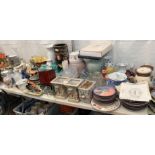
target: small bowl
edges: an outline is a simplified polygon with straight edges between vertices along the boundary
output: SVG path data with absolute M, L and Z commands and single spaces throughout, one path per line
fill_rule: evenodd
M 122 82 L 126 82 L 127 81 L 127 77 L 126 74 L 118 72 L 114 72 L 112 73 L 107 75 L 107 79 L 108 85 L 117 86 L 121 84 Z

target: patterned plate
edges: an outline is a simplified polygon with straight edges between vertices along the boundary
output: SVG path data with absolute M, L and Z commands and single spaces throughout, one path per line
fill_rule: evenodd
M 116 91 L 114 87 L 110 86 L 102 86 L 104 87 L 99 87 L 95 88 L 93 92 L 94 94 L 95 95 L 101 97 L 110 97 L 116 94 Z
M 114 102 L 112 103 L 114 104 L 105 104 L 98 102 L 94 100 L 91 101 L 92 108 L 93 108 L 98 111 L 103 112 L 108 112 L 113 111 L 119 108 L 120 106 L 120 102 L 121 101 L 117 100 Z

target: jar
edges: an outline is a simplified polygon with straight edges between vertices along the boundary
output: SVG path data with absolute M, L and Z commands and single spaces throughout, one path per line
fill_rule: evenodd
M 140 67 L 136 70 L 136 74 L 139 76 L 146 77 L 152 76 L 151 75 L 153 71 L 153 67 L 145 65 L 144 65 Z
M 128 64 L 126 63 L 119 63 L 116 65 L 118 68 L 118 72 L 125 73 L 126 73 L 126 71 L 128 68 Z
M 56 63 L 59 63 L 57 64 L 61 66 L 63 60 L 69 60 L 69 57 L 68 48 L 67 44 L 57 44 L 53 45 L 53 48 L 54 50 Z
M 144 65 L 142 66 L 137 69 L 136 70 L 136 74 L 135 78 L 137 82 L 145 82 L 145 81 L 149 83 L 151 86 L 151 81 L 152 77 L 153 67 L 149 65 Z

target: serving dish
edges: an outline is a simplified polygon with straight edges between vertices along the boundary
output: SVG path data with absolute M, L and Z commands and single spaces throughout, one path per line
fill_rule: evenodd
M 126 82 L 127 81 L 127 77 L 126 74 L 118 72 L 114 72 L 110 74 L 109 74 L 106 76 L 108 85 L 117 86 L 121 84 L 122 82 Z

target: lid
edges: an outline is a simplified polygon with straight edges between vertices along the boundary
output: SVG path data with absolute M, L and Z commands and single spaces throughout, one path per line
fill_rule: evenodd
M 98 87 L 94 89 L 93 93 L 98 96 L 102 97 L 106 97 L 113 96 L 116 92 L 115 88 L 111 86 L 104 86 L 102 87 Z
M 110 80 L 117 81 L 125 81 L 127 78 L 126 74 L 118 72 L 113 72 L 115 73 L 108 74 L 107 76 Z
M 137 69 L 137 72 L 141 74 L 150 74 L 152 71 L 152 69 L 148 67 L 141 67 Z

